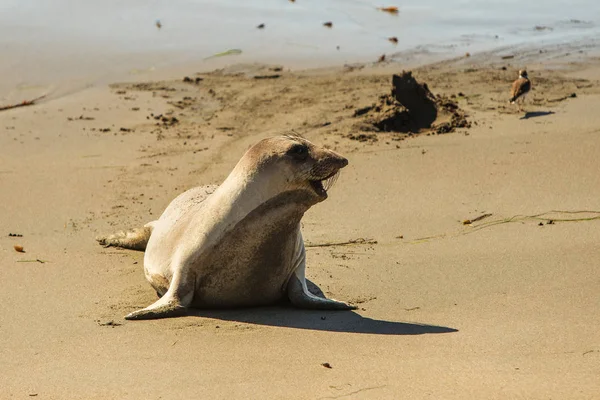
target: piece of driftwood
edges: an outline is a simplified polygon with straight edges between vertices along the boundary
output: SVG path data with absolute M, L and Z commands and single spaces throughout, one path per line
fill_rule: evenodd
M 492 216 L 492 214 L 488 213 L 479 216 L 475 218 L 470 220 L 468 219 L 463 221 L 464 226 L 465 225 L 468 225 L 481 220 L 490 216 Z
M 0 111 L 3 111 L 20 107 L 29 106 L 35 104 L 37 101 L 46 97 L 46 94 L 31 100 L 25 100 L 20 103 L 14 104 L 12 105 L 0 106 Z
M 377 244 L 377 241 L 372 239 L 357 238 L 342 242 L 338 242 L 312 243 L 307 243 L 304 247 L 321 247 L 342 246 L 352 245 L 373 244 Z

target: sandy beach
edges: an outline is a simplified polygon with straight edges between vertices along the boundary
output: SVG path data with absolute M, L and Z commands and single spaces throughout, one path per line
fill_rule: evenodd
M 600 399 L 600 136 L 600 59 L 585 46 L 570 45 L 541 51 L 496 51 L 411 68 L 414 78 L 459 106 L 470 125 L 442 135 L 428 129 L 416 134 L 379 131 L 373 127 L 374 111 L 359 113 L 390 93 L 392 77 L 407 67 L 399 62 L 368 63 L 291 72 L 286 66 L 235 63 L 207 73 L 190 69 L 166 81 L 113 82 L 0 113 L 0 278 L 4 288 L 0 294 L 0 398 L 5 399 L 226 399 Z M 263 138 L 292 131 L 338 151 L 350 160 L 326 201 L 310 209 L 302 221 L 307 246 L 308 276 L 327 295 L 360 305 L 356 312 L 305 311 L 283 306 L 223 311 L 200 310 L 185 317 L 153 321 L 124 321 L 123 315 L 152 303 L 156 295 L 142 275 L 143 253 L 98 246 L 94 236 L 138 226 L 158 217 L 175 195 L 195 186 L 222 182 L 248 147 Z M 527 66 L 534 87 L 521 114 L 507 102 L 510 85 L 521 67 Z

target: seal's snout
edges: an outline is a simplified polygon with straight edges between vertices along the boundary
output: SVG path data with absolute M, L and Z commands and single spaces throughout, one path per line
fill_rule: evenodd
M 311 179 L 309 179 L 309 183 L 317 195 L 323 200 L 327 198 L 327 193 L 337 180 L 341 169 L 348 165 L 348 160 L 344 157 L 333 151 L 329 150 L 325 150 L 317 157 L 317 161 L 313 167 L 311 173 Z
M 336 167 L 335 168 L 339 169 L 343 168 L 348 165 L 348 159 L 344 157 L 338 153 L 331 150 L 326 150 L 325 158 L 326 162 L 333 164 L 331 165 Z

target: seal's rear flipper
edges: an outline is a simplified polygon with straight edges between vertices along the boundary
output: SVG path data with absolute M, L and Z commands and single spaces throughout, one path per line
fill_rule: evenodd
M 127 320 L 142 320 L 157 319 L 183 316 L 187 314 L 187 308 L 176 304 L 169 304 L 161 306 L 151 309 L 143 309 L 135 311 L 123 317 Z
M 189 285 L 195 281 L 187 275 L 184 279 L 184 274 L 179 270 L 173 275 L 167 291 L 161 298 L 149 306 L 143 309 L 135 311 L 125 316 L 125 319 L 130 320 L 156 319 L 183 316 L 187 314 L 187 308 L 191 303 L 194 294 L 193 285 Z
M 287 293 L 290 300 L 296 307 L 308 309 L 333 310 L 350 310 L 357 309 L 357 307 L 344 302 L 331 299 L 322 298 L 314 295 L 308 289 L 304 277 L 300 278 L 295 272 L 291 277 L 287 287 Z
M 143 251 L 145 250 L 153 229 L 153 221 L 140 228 L 135 228 L 126 232 L 122 231 L 109 235 L 96 237 L 96 240 L 105 247 L 110 247 L 110 246 Z

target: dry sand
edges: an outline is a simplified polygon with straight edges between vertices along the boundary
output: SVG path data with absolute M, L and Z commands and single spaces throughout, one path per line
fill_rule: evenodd
M 32 106 L 0 112 L 0 297 L 0 398 L 85 399 L 279 398 L 294 399 L 592 399 L 600 397 L 600 219 L 600 150 L 600 60 L 529 54 L 503 60 L 497 53 L 440 63 L 412 70 L 435 94 L 453 95 L 473 126 L 443 135 L 407 135 L 363 130 L 367 116 L 353 117 L 354 111 L 389 93 L 392 75 L 403 68 L 394 64 L 300 72 L 276 71 L 264 66 L 238 66 L 215 72 L 188 76 L 204 78 L 196 84 L 179 80 L 94 88 Z M 139 225 L 157 217 L 172 198 L 191 186 L 221 182 L 246 149 L 258 139 L 293 129 L 317 143 L 333 147 L 351 160 L 325 202 L 309 210 L 302 223 L 308 243 L 321 244 L 367 238 L 377 243 L 308 248 L 308 276 L 328 295 L 360 304 L 358 312 L 306 311 L 283 307 L 222 311 L 200 311 L 189 317 L 140 322 L 124 321 L 121 316 L 153 302 L 156 296 L 142 276 L 143 253 L 99 247 L 94 235 Z M 527 119 L 506 104 L 510 84 L 523 64 L 527 64 L 534 88 L 526 103 Z M 365 141 L 350 140 L 347 134 L 364 134 Z M 493 214 L 468 226 L 462 221 Z M 255 79 L 255 75 L 275 75 L 279 78 Z M 527 219 L 552 210 L 566 211 Z M 23 245 L 25 253 L 17 253 L 12 246 Z

